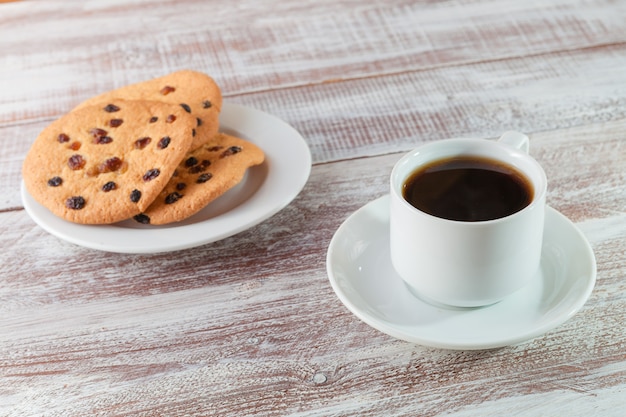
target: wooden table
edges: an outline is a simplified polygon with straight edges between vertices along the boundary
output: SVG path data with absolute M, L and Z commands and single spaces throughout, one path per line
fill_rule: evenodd
M 452 416 L 624 416 L 626 404 L 626 2 L 611 0 L 525 2 L 514 0 L 409 1 L 301 0 L 267 1 L 64 1 L 14 1 L 0 4 L 0 414 L 4 416 Z M 525 132 L 531 137 L 531 153 L 545 168 L 549 182 L 548 203 L 578 225 L 592 246 L 597 260 L 597 285 L 584 307 L 566 323 L 526 343 L 493 350 L 459 351 L 437 349 L 397 340 L 365 324 L 347 310 L 329 284 L 325 261 L 328 245 L 339 225 L 358 208 L 388 192 L 388 176 L 396 159 L 421 143 L 452 137 L 494 138 L 509 128 Z M 253 107 L 283 119 L 301 133 L 310 147 L 314 164 L 307 185 L 293 202 L 273 217 L 237 235 L 193 249 L 150 255 L 117 254 L 81 248 L 44 232 L 25 212 L 20 196 L 21 164 L 30 144 L 48 123 L 97 93 L 185 68 L 207 72 L 221 85 L 225 101 Z

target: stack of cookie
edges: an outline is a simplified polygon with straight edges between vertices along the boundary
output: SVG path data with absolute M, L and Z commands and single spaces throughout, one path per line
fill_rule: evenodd
M 244 140 L 218 132 L 222 97 L 217 84 L 206 74 L 185 70 L 108 92 L 88 100 L 44 129 L 33 144 L 23 163 L 23 176 L 26 187 L 31 196 L 58 216 L 73 222 L 85 224 L 109 224 L 132 218 L 146 224 L 164 224 L 182 220 L 192 215 L 241 181 L 247 169 L 264 161 L 264 152 L 256 146 Z

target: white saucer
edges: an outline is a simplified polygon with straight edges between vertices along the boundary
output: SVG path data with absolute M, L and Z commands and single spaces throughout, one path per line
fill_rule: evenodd
M 563 323 L 574 315 L 586 302 L 595 284 L 596 264 L 593 252 L 586 239 L 570 220 L 552 208 L 547 208 L 542 257 L 540 270 L 531 284 L 499 303 L 486 307 L 470 309 L 438 307 L 429 304 L 413 296 L 392 267 L 389 251 L 389 197 L 385 196 L 369 203 L 350 216 L 335 233 L 327 252 L 327 270 L 332 287 L 339 298 L 352 313 L 371 326 L 393 337 L 431 347 L 466 350 L 496 348 L 519 343 L 536 337 Z
M 171 251 L 189 248 L 220 240 L 245 230 L 272 216 L 292 201 L 299 193 L 307 181 L 311 170 L 311 153 L 306 143 L 298 132 L 282 120 L 261 111 L 224 102 L 220 116 L 220 130 L 257 144 L 265 153 L 266 158 L 264 164 L 250 168 L 240 183 L 198 213 L 183 221 L 163 226 L 143 225 L 131 220 L 109 225 L 84 225 L 72 223 L 55 216 L 31 197 L 22 182 L 21 193 L 24 207 L 33 220 L 46 231 L 71 243 L 98 250 L 126 253 L 151 253 Z

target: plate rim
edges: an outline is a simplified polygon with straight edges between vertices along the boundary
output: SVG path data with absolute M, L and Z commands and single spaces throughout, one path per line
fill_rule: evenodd
M 395 338 L 428 347 L 453 350 L 480 350 L 500 348 L 525 342 L 546 333 L 564 323 L 577 313 L 584 305 L 593 291 L 597 277 L 597 266 L 592 247 L 584 235 L 571 220 L 550 206 L 545 207 L 550 216 L 559 216 L 567 225 L 575 231 L 580 243 L 584 245 L 591 273 L 581 281 L 582 286 L 576 297 L 569 303 L 570 307 L 567 311 L 533 328 L 529 328 L 513 336 L 507 336 L 502 338 L 492 337 L 487 340 L 480 340 L 457 342 L 446 339 L 426 338 L 412 332 L 405 326 L 399 325 L 395 326 L 391 323 L 382 320 L 355 305 L 350 296 L 341 287 L 340 283 L 342 279 L 335 276 L 332 266 L 335 249 L 341 236 L 353 221 L 364 211 L 378 209 L 377 205 L 388 203 L 389 195 L 387 194 L 367 203 L 352 213 L 341 224 L 333 236 L 329 244 L 326 259 L 327 273 L 332 289 L 347 309 L 365 323 L 375 329 Z M 541 322 L 546 315 L 545 314 L 535 322 Z M 427 303 L 417 300 L 418 303 Z M 388 215 L 384 221 L 388 221 Z M 549 217 L 547 212 L 546 221 Z M 567 299 L 563 297 L 559 300 Z
M 28 192 L 22 179 L 20 189 L 21 197 L 24 208 L 33 221 L 47 232 L 63 240 L 79 246 L 107 252 L 133 254 L 152 254 L 183 250 L 215 242 L 242 232 L 268 219 L 291 203 L 300 193 L 308 181 L 312 166 L 311 152 L 302 135 L 293 127 L 278 117 L 254 108 L 224 101 L 220 115 L 220 129 L 229 130 L 243 133 L 243 138 L 258 145 L 265 140 L 267 146 L 260 146 L 266 155 L 264 163 L 267 168 L 267 177 L 259 187 L 251 193 L 252 202 L 247 201 L 227 212 L 206 220 L 178 226 L 172 225 L 165 227 L 154 226 L 149 228 L 117 228 L 112 225 L 85 225 L 70 222 L 58 217 L 36 201 Z M 260 201 L 256 197 L 277 185 L 271 183 L 272 178 L 276 178 L 289 165 L 293 164 L 293 160 L 297 160 L 298 174 L 290 171 L 288 188 L 276 190 L 281 196 L 271 203 Z M 229 215 L 245 217 L 241 223 L 221 228 L 218 234 L 204 234 L 197 229 L 203 225 L 209 227 Z M 284 150 L 277 147 L 268 149 L 268 144 L 276 139 L 266 139 L 277 134 L 290 139 L 284 143 L 290 150 L 289 158 L 279 157 Z M 115 238 L 120 239 L 120 229 L 149 244 L 133 242 L 111 242 Z M 88 240 L 76 235 L 75 231 L 85 234 L 92 233 L 96 238 Z M 163 231 L 170 231 L 169 235 L 174 235 L 173 231 L 179 232 L 173 240 L 163 238 Z M 256 204 L 259 211 L 253 215 L 250 204 Z M 184 233 L 191 238 L 179 239 L 178 235 Z

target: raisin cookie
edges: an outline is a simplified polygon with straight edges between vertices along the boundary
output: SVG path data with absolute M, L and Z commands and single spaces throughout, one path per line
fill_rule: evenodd
M 67 114 L 52 123 L 40 133 L 26 156 L 22 170 L 25 185 L 33 198 L 57 215 L 69 221 L 85 224 L 108 224 L 127 219 L 147 209 L 169 180 L 182 159 L 189 151 L 196 125 L 196 119 L 180 106 L 153 101 L 133 101 L 115 100 L 105 104 L 85 107 Z
M 208 204 L 239 183 L 249 167 L 261 164 L 265 157 L 263 151 L 255 145 L 242 139 L 221 133 L 217 133 L 208 143 L 186 155 L 163 190 L 146 211 L 134 217 L 136 221 L 148 224 L 165 224 L 182 220 L 198 212 Z
M 213 79 L 204 73 L 188 70 L 181 70 L 161 77 L 138 83 L 125 86 L 91 98 L 77 106 L 76 109 L 100 103 L 107 103 L 115 99 L 136 100 L 151 100 L 160 101 L 181 106 L 184 110 L 196 118 L 195 136 L 190 149 L 196 149 L 209 140 L 217 133 L 219 126 L 219 114 L 221 110 L 222 102 L 221 91 Z

